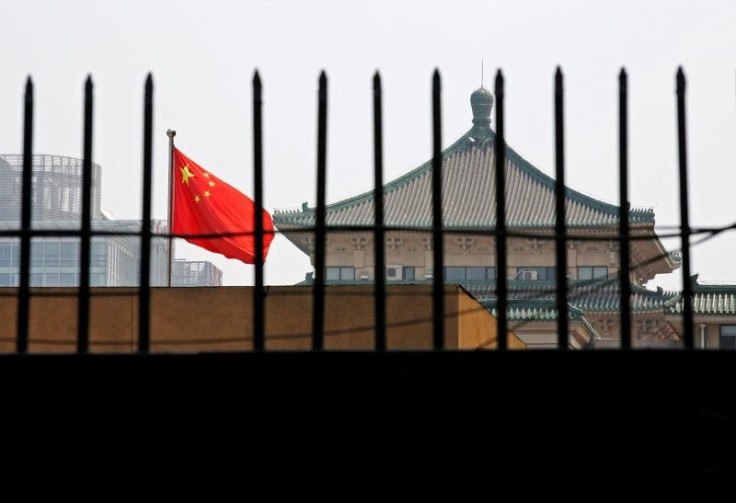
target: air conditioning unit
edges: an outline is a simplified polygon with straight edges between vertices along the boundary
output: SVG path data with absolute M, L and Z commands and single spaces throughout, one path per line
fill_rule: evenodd
M 399 281 L 403 279 L 402 270 L 402 265 L 387 265 L 386 268 L 386 279 L 389 281 Z
M 537 280 L 537 277 L 538 273 L 536 270 L 532 269 L 526 269 L 521 271 L 519 277 L 523 280 Z

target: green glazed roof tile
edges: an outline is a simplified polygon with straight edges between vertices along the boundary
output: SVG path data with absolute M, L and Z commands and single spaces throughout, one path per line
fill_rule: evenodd
M 732 315 L 736 314 L 736 285 L 732 284 L 705 284 L 699 283 L 697 275 L 692 276 L 693 290 L 692 308 L 694 314 L 709 315 Z M 682 314 L 684 309 L 684 303 L 681 295 L 678 291 L 677 296 L 677 301 L 669 307 L 668 312 L 672 314 Z
M 619 312 L 621 303 L 619 286 L 617 280 L 597 280 L 589 281 L 573 280 L 569 282 L 568 303 L 582 313 L 597 312 Z M 556 287 L 554 281 L 522 281 L 514 280 L 508 282 L 509 304 L 536 301 L 548 301 L 553 309 L 556 296 Z M 676 293 L 650 290 L 631 284 L 632 294 L 632 311 L 641 312 L 661 311 L 674 305 L 677 301 L 678 297 Z M 486 282 L 471 283 L 467 282 L 462 285 L 480 301 L 484 302 L 495 298 L 495 284 Z

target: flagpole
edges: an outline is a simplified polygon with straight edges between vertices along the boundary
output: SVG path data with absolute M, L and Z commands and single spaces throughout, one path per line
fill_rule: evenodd
M 172 129 L 168 129 L 166 133 L 169 139 L 169 173 L 168 196 L 168 256 L 167 279 L 167 286 L 171 288 L 172 279 L 173 257 L 173 207 L 174 203 L 173 199 L 174 195 L 173 189 L 173 185 L 175 178 L 173 171 L 174 161 L 174 138 L 176 134 L 176 131 Z

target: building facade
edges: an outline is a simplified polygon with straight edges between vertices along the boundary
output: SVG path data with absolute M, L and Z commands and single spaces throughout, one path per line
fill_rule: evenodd
M 493 97 L 483 87 L 472 94 L 473 127 L 442 152 L 442 208 L 444 227 L 444 266 L 441 272 L 446 282 L 461 284 L 493 313 L 496 303 L 496 276 L 503 273 L 508 280 L 508 326 L 531 348 L 556 346 L 555 180 L 534 166 L 507 145 L 505 166 L 506 186 L 507 270 L 497 272 L 494 230 L 496 217 L 494 132 L 490 126 Z M 567 256 L 568 299 L 571 347 L 617 347 L 620 339 L 620 287 L 619 208 L 567 187 L 565 193 L 566 222 L 568 231 Z M 632 291 L 632 340 L 636 347 L 676 347 L 682 339 L 682 293 L 647 289 L 645 284 L 659 274 L 670 274 L 680 266 L 679 253 L 667 251 L 656 233 L 654 211 L 648 208 L 633 208 L 628 212 L 631 231 L 629 281 Z M 387 228 L 385 245 L 387 282 L 430 282 L 433 276 L 432 207 L 432 160 L 384 185 L 384 215 Z M 326 223 L 328 227 L 325 279 L 330 283 L 370 282 L 375 278 L 373 233 L 374 195 L 371 191 L 326 206 Z M 697 284 L 694 302 L 697 328 L 703 330 L 703 347 L 733 347 L 736 340 L 736 285 L 723 285 L 717 288 Z M 274 212 L 274 224 L 288 239 L 314 261 L 314 235 L 315 211 L 305 203 L 300 209 Z M 366 231 L 329 232 L 329 226 L 366 227 Z
M 48 235 L 33 238 L 31 242 L 31 286 L 58 287 L 79 285 L 80 239 L 70 234 L 81 229 L 82 160 L 63 156 L 38 154 L 33 156 L 32 195 L 32 226 L 34 230 L 49 231 Z M 140 240 L 141 222 L 134 220 L 115 220 L 106 215 L 101 206 L 101 166 L 92 164 L 91 221 L 92 231 L 100 234 L 91 238 L 90 286 L 137 286 L 140 278 Z M 20 260 L 20 239 L 12 235 L 20 226 L 22 155 L 5 154 L 0 157 L 0 286 L 17 286 L 19 282 Z M 211 263 L 178 261 L 172 271 L 172 286 L 218 286 L 222 284 L 222 272 Z M 169 240 L 163 237 L 153 237 L 151 245 L 151 285 L 164 286 L 168 281 L 168 252 Z M 167 233 L 166 221 L 155 220 L 151 222 L 152 233 L 160 235 Z M 207 273 L 196 276 L 196 282 L 189 271 L 198 268 Z
M 181 259 L 176 259 L 173 264 L 172 275 L 172 286 L 201 286 L 222 286 L 222 271 L 209 261 L 192 261 Z

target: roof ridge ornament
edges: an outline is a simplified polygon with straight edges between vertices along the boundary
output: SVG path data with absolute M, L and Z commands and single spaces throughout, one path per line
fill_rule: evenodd
M 473 113 L 473 126 L 470 135 L 475 141 L 484 141 L 488 139 L 492 136 L 490 127 L 491 117 L 491 112 L 494 100 L 489 90 L 485 88 L 481 85 L 481 87 L 472 93 L 470 99 L 471 106 Z

